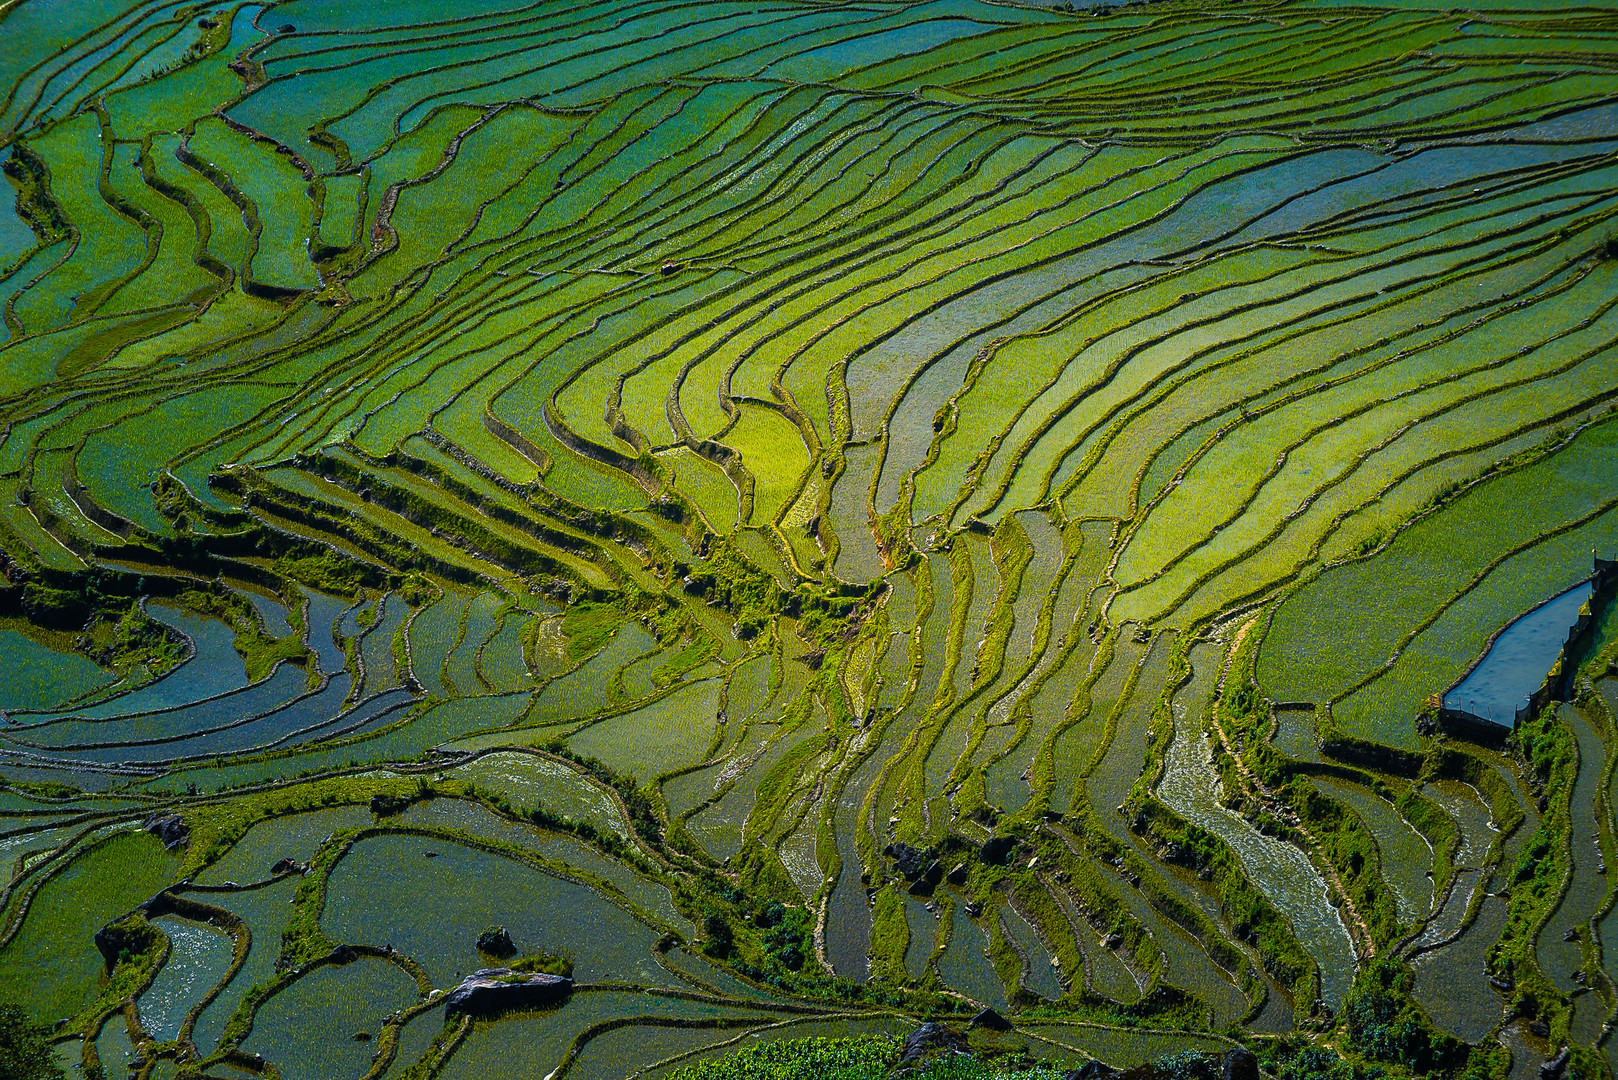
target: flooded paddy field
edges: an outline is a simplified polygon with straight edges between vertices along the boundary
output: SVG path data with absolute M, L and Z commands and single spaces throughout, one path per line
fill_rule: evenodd
M 399 1078 L 664 1076 L 755 1043 L 822 1035 L 903 1036 L 920 1020 L 984 1018 L 978 1042 L 1076 1066 L 1254 1045 L 1269 1076 L 1302 1076 L 1330 1056 L 1356 1075 L 1526 1076 L 1570 1046 L 1562 1075 L 1610 1076 L 1618 1029 L 1618 634 L 1618 55 L 1608 11 L 1599 6 L 1280 3 L 689 5 L 664 3 L 80 5 L 0 4 L 0 1000 L 20 1004 L 75 1075 Z

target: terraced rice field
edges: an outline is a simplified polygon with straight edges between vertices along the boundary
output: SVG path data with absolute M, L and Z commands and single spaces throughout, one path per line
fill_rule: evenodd
M 1618 541 L 1618 13 L 1603 6 L 1146 0 L 1121 5 L 787 0 L 168 4 L 15 0 L 0 15 L 0 645 L 0 993 L 55 1027 L 61 1060 L 149 1077 L 609 1077 L 660 1073 L 753 1039 L 903 1031 L 917 1018 L 1001 1010 L 1014 1030 L 980 1038 L 1045 1057 L 1124 1064 L 1241 1039 L 1289 1055 L 1307 1041 L 1398 1074 L 1523 1076 L 1568 1045 L 1568 1076 L 1610 1076 L 1618 1064 L 1613 812 L 1618 663 L 1609 572 Z M 1467 726 L 1439 707 L 1513 621 L 1576 587 L 1593 592 L 1555 694 L 1516 724 Z M 565 1005 L 474 1016 L 442 1008 L 465 974 L 503 961 L 477 938 L 502 924 L 518 953 L 573 972 Z

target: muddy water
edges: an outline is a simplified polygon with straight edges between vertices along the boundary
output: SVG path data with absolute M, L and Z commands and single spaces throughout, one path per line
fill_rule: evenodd
M 1475 920 L 1455 942 L 1415 957 L 1410 963 L 1416 973 L 1413 996 L 1425 1009 L 1439 1027 L 1468 1042 L 1477 1043 L 1500 1021 L 1506 1003 L 1488 982 L 1485 970 L 1487 955 L 1505 927 L 1507 910 L 1506 901 L 1491 896 L 1484 901 Z
M 1272 740 L 1273 745 L 1283 753 L 1297 760 L 1315 762 L 1320 761 L 1314 709 L 1302 709 L 1288 708 L 1276 710 L 1277 729 Z
M 168 959 L 152 983 L 139 997 L 140 1021 L 145 1030 L 160 1042 L 177 1039 L 186 1014 L 192 1003 L 215 985 L 227 973 L 233 958 L 233 939 L 211 926 L 174 917 L 163 917 L 153 922 L 170 939 L 171 948 Z
M 912 979 L 919 980 L 925 975 L 929 959 L 935 950 L 940 932 L 940 913 L 926 909 L 931 902 L 906 895 L 905 908 L 910 938 L 905 957 L 905 966 Z
M 986 954 L 988 938 L 984 930 L 966 914 L 964 903 L 958 901 L 953 907 L 951 934 L 948 947 L 938 961 L 937 967 L 945 984 L 973 999 L 996 1009 L 1004 1009 L 1008 1006 L 1005 990 Z
M 869 903 L 861 877 L 865 870 L 860 861 L 856 838 L 863 825 L 860 812 L 867 793 L 878 780 L 887 760 L 902 741 L 904 730 L 894 723 L 875 750 L 870 753 L 839 792 L 834 819 L 834 829 L 842 864 L 841 873 L 830 897 L 826 929 L 826 952 L 836 974 L 863 982 L 867 975 L 867 955 L 870 945 L 871 916 Z
M 1001 913 L 1001 925 L 1025 959 L 1024 988 L 1054 1002 L 1062 997 L 1063 991 L 1053 959 L 1033 925 L 1014 909 L 1008 909 Z

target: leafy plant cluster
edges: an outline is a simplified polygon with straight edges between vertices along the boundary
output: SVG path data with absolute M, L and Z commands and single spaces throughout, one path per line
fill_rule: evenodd
M 366 575 L 357 563 L 333 551 L 328 550 L 317 554 L 284 554 L 274 564 L 275 571 L 283 576 L 323 591 L 337 595 L 352 595 L 366 583 Z
M 782 900 L 794 887 L 788 882 L 776 882 L 771 869 L 744 863 L 735 882 L 710 867 L 703 867 L 691 878 L 678 881 L 675 888 L 684 909 L 697 910 L 703 951 L 754 982 L 799 997 L 832 1002 L 900 1007 L 931 1014 L 957 1013 L 966 1006 L 958 999 L 874 981 L 863 983 L 828 974 L 813 961 L 813 913 L 803 907 Z
M 812 930 L 809 913 L 801 907 L 789 906 L 776 899 L 762 898 L 752 891 L 730 883 L 710 872 L 705 883 L 718 903 L 711 903 L 702 915 L 703 950 L 714 958 L 733 960 L 733 967 L 748 978 L 784 988 L 793 974 L 803 971 L 807 957 L 812 954 Z
M 1417 1075 L 1453 1075 L 1467 1065 L 1471 1048 L 1459 1040 L 1435 1030 L 1411 999 L 1414 974 L 1408 966 L 1390 957 L 1380 958 L 1363 971 L 1343 1003 L 1344 1047 L 1368 1059 L 1395 1064 Z
M 1385 1066 L 1351 1061 L 1324 1047 L 1306 1042 L 1300 1038 L 1290 1037 L 1269 1044 L 1259 1056 L 1261 1067 L 1278 1080 L 1381 1080 L 1390 1075 Z
M 513 960 L 508 965 L 513 971 L 524 973 L 542 973 L 571 978 L 574 970 L 574 963 L 572 959 L 563 955 L 533 954 Z
M 738 551 L 729 539 L 710 536 L 703 564 L 693 566 L 683 563 L 672 564 L 672 576 L 683 582 L 683 591 L 725 611 L 734 617 L 737 637 L 749 641 L 767 628 L 772 617 L 784 609 L 790 595 L 780 588 L 774 578 L 760 569 Z
M 20 1005 L 0 1002 L 0 1077 L 4 1080 L 64 1080 L 65 1074 L 58 1063 L 50 1042 L 51 1028 L 49 1024 L 32 1019 Z
M 0 600 L 12 605 L 34 622 L 46 627 L 79 629 L 85 627 L 100 614 L 121 615 L 144 589 L 145 578 L 93 569 L 73 574 L 37 575 L 26 569 L 12 576 L 21 582 L 21 587 L 0 591 Z

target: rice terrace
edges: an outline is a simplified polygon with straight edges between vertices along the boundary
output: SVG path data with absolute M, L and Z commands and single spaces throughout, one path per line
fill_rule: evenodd
M 1618 1060 L 1618 8 L 1570 0 L 1083 0 L 250 0 L 0 0 L 0 1077 L 166 1080 L 747 1080 L 1166 1078 L 1612 1080 Z

